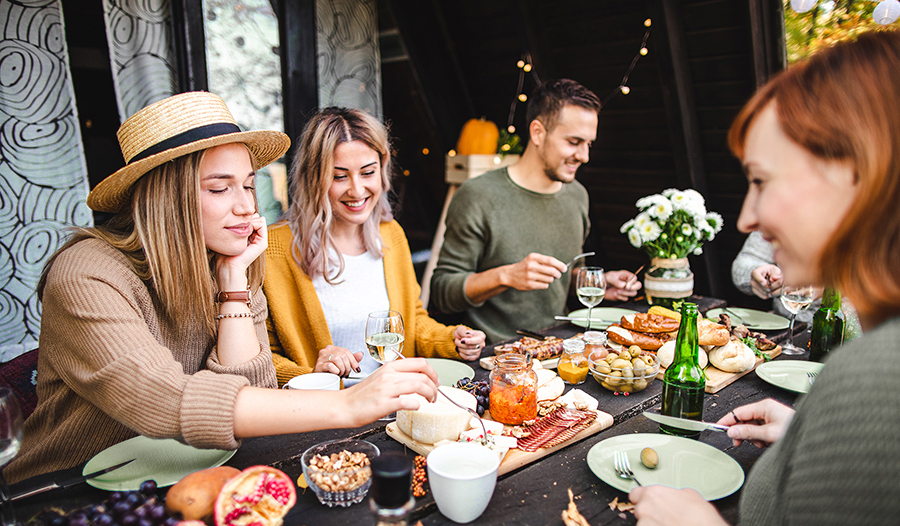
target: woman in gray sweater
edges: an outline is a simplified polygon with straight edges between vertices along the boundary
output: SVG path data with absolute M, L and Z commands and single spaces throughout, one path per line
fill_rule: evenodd
M 855 304 L 865 335 L 832 352 L 811 390 L 792 409 L 770 400 L 740 407 L 721 420 L 737 447 L 744 441 L 770 446 L 750 472 L 741 497 L 740 524 L 765 525 L 896 524 L 900 515 L 900 480 L 897 476 L 900 457 L 900 390 L 894 388 L 900 369 L 900 221 L 895 206 L 900 198 L 900 115 L 896 104 L 900 86 L 900 33 L 893 31 L 868 31 L 853 41 L 844 41 L 787 70 L 764 86 L 739 114 L 728 137 L 733 152 L 742 160 L 750 185 L 738 223 L 743 232 L 758 230 L 772 245 L 774 258 L 788 281 L 835 287 Z M 714 508 L 694 491 L 652 486 L 631 491 L 638 524 L 725 524 Z

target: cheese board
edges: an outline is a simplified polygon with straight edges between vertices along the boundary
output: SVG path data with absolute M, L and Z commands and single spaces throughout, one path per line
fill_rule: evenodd
M 707 378 L 705 392 L 710 393 L 716 393 L 740 378 L 748 374 L 761 364 L 768 361 L 761 357 L 757 357 L 753 368 L 747 370 L 742 372 L 733 373 L 720 370 L 710 364 L 705 370 Z M 762 352 L 773 359 L 781 354 L 782 348 L 780 345 L 771 350 Z M 656 377 L 662 381 L 665 373 L 665 368 L 661 367 Z
M 517 449 L 510 449 L 503 458 L 498 471 L 499 476 L 529 464 L 554 452 L 595 434 L 613 425 L 613 416 L 602 411 L 596 411 L 598 417 L 592 424 L 565 442 L 549 448 L 541 448 L 534 452 L 527 452 Z M 426 456 L 437 446 L 433 444 L 428 444 L 417 441 L 408 436 L 397 426 L 396 422 L 392 422 L 386 426 L 387 435 L 419 454 Z

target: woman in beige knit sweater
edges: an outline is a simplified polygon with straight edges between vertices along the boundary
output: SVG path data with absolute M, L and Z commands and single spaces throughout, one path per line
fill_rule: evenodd
M 49 261 L 38 287 L 43 307 L 38 373 L 38 406 L 26 422 L 21 452 L 5 471 L 11 481 L 77 465 L 107 447 L 139 434 L 156 438 L 179 438 L 196 447 L 234 449 L 244 437 L 358 426 L 417 403 L 402 394 L 418 393 L 432 400 L 436 395 L 437 376 L 424 360 L 406 360 L 381 370 L 378 377 L 345 391 L 278 391 L 265 326 L 267 307 L 261 287 L 267 232 L 264 218 L 257 213 L 253 172 L 284 154 L 290 141 L 282 132 L 241 132 L 220 97 L 202 92 L 179 94 L 146 107 L 124 122 L 118 134 L 126 166 L 101 182 L 87 198 L 90 208 L 115 214 L 105 227 L 81 230 Z

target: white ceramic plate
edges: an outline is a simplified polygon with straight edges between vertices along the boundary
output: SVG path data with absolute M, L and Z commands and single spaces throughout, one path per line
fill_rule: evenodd
M 591 310 L 591 330 L 595 329 L 602 330 L 608 328 L 609 325 L 620 322 L 622 316 L 636 313 L 636 311 L 628 309 L 611 307 L 596 307 Z M 587 327 L 587 319 L 588 309 L 580 309 L 570 312 L 567 316 L 575 318 L 582 318 L 586 321 L 571 321 L 572 324 L 582 327 Z
M 459 380 L 463 378 L 467 378 L 474 379 L 475 375 L 474 369 L 465 363 L 454 360 L 438 358 L 425 358 L 428 362 L 435 370 L 439 377 L 440 385 L 454 387 Z
M 691 488 L 697 490 L 706 500 L 714 500 L 728 496 L 738 490 L 744 482 L 744 473 L 738 462 L 722 451 L 699 441 L 661 434 L 628 434 L 609 438 L 594 445 L 588 452 L 587 463 L 592 472 L 609 485 L 627 493 L 637 485 L 633 481 L 619 478 L 613 468 L 613 456 L 618 451 L 626 451 L 632 470 L 643 485 L 659 484 L 675 488 Z M 640 451 L 647 446 L 652 448 L 659 454 L 659 466 L 651 471 L 640 463 Z
M 747 328 L 759 330 L 776 330 L 787 329 L 790 324 L 789 320 L 779 315 L 758 310 L 735 307 L 728 307 L 728 310 L 738 315 L 741 319 L 737 320 L 723 309 L 719 308 L 710 309 L 706 314 L 706 317 L 717 321 L 719 316 L 722 312 L 730 315 L 733 325 L 741 321 Z
M 807 393 L 811 386 L 807 373 L 818 373 L 825 365 L 821 363 L 797 360 L 780 360 L 763 363 L 756 368 L 756 372 L 759 377 L 765 381 L 778 387 L 798 393 Z
M 134 462 L 114 471 L 96 478 L 87 480 L 88 484 L 102 490 L 113 491 L 124 491 L 137 490 L 143 481 L 151 479 L 155 480 L 158 487 L 170 486 L 188 474 L 205 468 L 221 466 L 234 455 L 236 451 L 211 449 L 198 449 L 172 439 L 153 439 L 143 436 L 138 436 L 109 447 L 93 457 L 83 468 L 83 474 L 90 473 L 121 462 L 135 458 Z

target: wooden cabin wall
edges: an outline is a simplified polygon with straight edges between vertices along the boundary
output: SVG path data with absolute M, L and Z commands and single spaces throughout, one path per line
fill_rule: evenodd
M 589 262 L 611 269 L 636 269 L 649 261 L 643 252 L 632 247 L 618 228 L 637 213 L 634 203 L 640 197 L 672 187 L 685 188 L 693 178 L 699 178 L 708 208 L 724 215 L 725 227 L 715 240 L 705 246 L 706 255 L 689 257 L 695 275 L 695 293 L 722 296 L 739 303 L 752 304 L 754 300 L 742 294 L 731 284 L 730 265 L 746 237 L 735 228 L 746 185 L 740 165 L 727 150 L 726 135 L 732 119 L 756 88 L 750 14 L 751 0 L 645 0 L 639 1 L 601 0 L 508 0 L 502 1 L 460 0 L 452 2 L 429 2 L 436 12 L 429 38 L 407 39 L 401 14 L 397 27 L 407 47 L 427 56 L 430 50 L 445 58 L 444 66 L 459 76 L 475 112 L 459 104 L 456 112 L 450 112 L 451 128 L 458 131 L 468 118 L 484 116 L 505 128 L 520 74 L 515 64 L 525 52 L 530 52 L 539 79 L 567 77 L 581 82 L 604 99 L 615 91 L 640 47 L 647 17 L 653 21 L 648 43 L 649 53 L 638 60 L 628 82 L 631 94 L 613 96 L 600 113 L 598 136 L 591 150 L 591 161 L 579 170 L 578 178 L 590 192 L 592 232 L 587 246 L 599 254 Z M 445 187 L 442 173 L 414 173 L 430 182 L 426 186 L 437 204 Z M 434 134 L 416 138 L 443 153 L 454 146 L 451 139 Z M 689 80 L 687 98 L 694 105 L 683 107 L 685 97 L 673 79 L 673 67 Z M 525 129 L 525 103 L 517 106 L 514 124 L 520 133 Z M 428 228 L 430 221 L 420 214 L 406 229 Z M 405 8 L 402 0 L 385 0 L 394 14 Z M 393 97 L 385 93 L 385 117 L 397 117 L 388 101 Z M 523 91 L 529 94 L 535 84 L 533 75 L 527 75 Z M 384 91 L 391 90 L 390 68 L 384 68 Z M 413 61 L 409 64 L 412 74 L 422 74 Z M 417 80 L 420 87 L 428 84 L 428 78 Z M 689 163 L 685 156 L 700 154 Z M 407 97 L 404 112 L 411 108 Z

